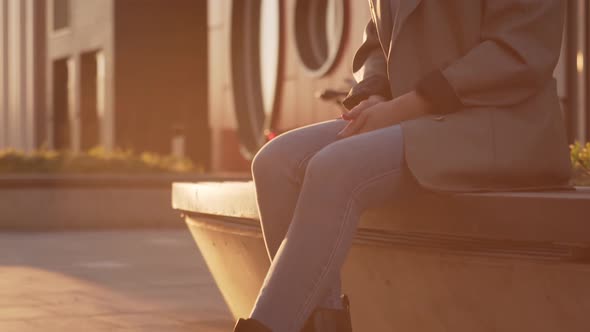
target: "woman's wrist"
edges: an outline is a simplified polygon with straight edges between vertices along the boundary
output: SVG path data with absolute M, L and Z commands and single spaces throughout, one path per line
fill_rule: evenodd
M 401 121 L 404 121 L 413 119 L 429 114 L 432 106 L 426 99 L 414 91 L 411 91 L 393 100 L 389 101 L 392 105 L 392 109 L 401 119 Z
M 413 106 L 412 108 L 415 109 L 416 113 L 420 115 L 425 115 L 431 113 L 432 105 L 428 100 L 414 90 L 408 93 L 408 98 L 410 99 Z
M 367 100 L 372 101 L 379 102 L 383 102 L 387 101 L 387 98 L 386 98 L 381 95 L 375 94 L 371 94 L 367 99 Z

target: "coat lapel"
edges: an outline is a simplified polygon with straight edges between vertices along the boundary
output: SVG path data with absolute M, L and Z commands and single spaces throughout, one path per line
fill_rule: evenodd
M 372 15 L 377 28 L 377 33 L 385 54 L 389 56 L 392 47 L 403 25 L 412 12 L 418 7 L 422 0 L 369 0 Z
M 403 25 L 407 19 L 418 6 L 422 0 L 382 0 L 385 1 L 389 1 L 393 2 L 397 1 L 397 5 L 391 5 L 389 6 L 391 21 L 393 22 L 391 26 L 392 31 L 390 36 L 391 36 L 387 52 L 388 58 L 392 48 L 400 32 Z
M 384 54 L 387 54 L 387 49 L 385 48 L 391 35 L 391 23 L 389 7 L 388 0 L 369 0 L 370 10 L 371 15 L 375 23 L 377 35 L 383 50 Z
M 406 20 L 423 0 L 369 0 L 369 4 L 371 8 L 371 14 L 377 28 L 377 33 L 383 52 L 389 58 L 391 50 L 400 31 Z
M 391 13 L 392 17 L 394 17 L 394 25 L 393 30 L 392 41 L 395 41 L 396 38 L 403 25 L 412 12 L 415 10 L 422 1 L 423 0 L 399 0 L 399 5 L 397 10 L 391 6 L 391 10 L 397 13 Z
M 387 51 L 384 46 L 388 45 L 388 40 L 390 40 L 392 29 L 391 5 L 390 0 L 375 0 L 374 10 L 375 8 L 375 16 L 378 27 L 381 42 L 384 47 L 384 51 Z

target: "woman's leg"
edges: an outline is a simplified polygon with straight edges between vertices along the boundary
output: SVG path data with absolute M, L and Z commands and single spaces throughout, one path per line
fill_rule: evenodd
M 326 146 L 312 156 L 308 164 L 302 186 L 288 231 L 275 256 L 257 299 L 251 317 L 263 323 L 276 332 L 298 332 L 314 308 L 330 290 L 334 282 L 339 279 L 340 269 L 351 246 L 361 213 L 364 209 L 381 204 L 401 194 L 411 182 L 403 161 L 403 139 L 401 127 L 396 125 L 338 140 Z
M 338 139 L 336 135 L 347 123 L 347 121 L 338 119 L 318 123 L 291 130 L 276 137 L 260 149 L 252 161 L 252 173 L 256 190 L 256 195 L 260 219 L 267 251 L 271 262 L 275 255 L 287 232 L 300 191 L 307 162 L 318 151 Z M 339 280 L 335 280 L 331 289 L 318 304 L 319 307 L 328 308 L 341 308 L 340 298 L 341 289 Z

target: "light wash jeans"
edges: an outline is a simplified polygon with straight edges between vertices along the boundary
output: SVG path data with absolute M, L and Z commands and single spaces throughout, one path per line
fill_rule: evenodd
M 349 121 L 335 119 L 306 126 L 288 131 L 276 137 L 261 148 L 253 159 L 252 168 L 260 219 L 267 251 L 272 262 L 250 316 L 262 322 L 274 332 L 299 332 L 310 314 L 316 307 L 339 308 L 341 290 L 340 271 L 351 245 L 361 213 L 365 209 L 386 203 L 404 192 L 406 187 L 416 185 L 404 164 L 402 128 L 396 125 L 340 139 L 336 135 Z

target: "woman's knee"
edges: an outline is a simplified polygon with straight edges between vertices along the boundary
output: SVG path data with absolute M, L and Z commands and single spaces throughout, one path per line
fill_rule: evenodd
M 280 141 L 275 138 L 267 143 L 256 153 L 251 162 L 251 172 L 254 177 L 260 177 L 267 175 L 271 172 L 275 171 L 280 165 L 285 156 L 286 151 L 285 150 L 286 148 L 283 143 L 282 140 Z
M 322 149 L 322 142 L 326 140 L 326 144 L 330 144 L 328 137 L 332 137 L 340 128 L 343 124 L 336 121 L 316 124 L 288 131 L 279 135 L 267 143 L 257 152 L 252 161 L 251 166 L 251 171 L 253 175 L 266 176 L 271 172 L 276 173 L 278 169 L 282 175 L 285 170 L 298 172 L 311 155 L 318 148 Z M 327 147 L 323 146 L 324 150 Z
M 330 181 L 332 179 L 338 180 L 337 178 L 345 172 L 340 168 L 344 166 L 339 157 L 338 148 L 336 147 L 337 143 L 327 146 L 319 151 L 310 159 L 306 168 L 306 179 L 317 179 L 326 182 Z

